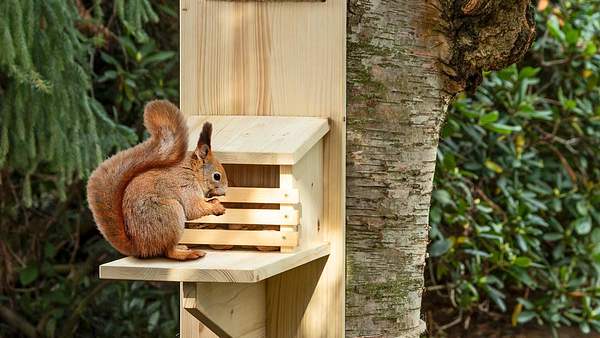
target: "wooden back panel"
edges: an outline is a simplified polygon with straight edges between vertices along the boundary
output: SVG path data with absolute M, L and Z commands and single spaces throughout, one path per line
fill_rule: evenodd
M 324 213 L 319 232 L 320 239 L 331 243 L 331 254 L 321 274 L 311 274 L 318 279 L 314 295 L 308 300 L 298 300 L 297 304 L 308 303 L 306 310 L 293 314 L 286 312 L 286 305 L 280 303 L 287 284 L 281 282 L 286 276 L 276 277 L 277 291 L 267 285 L 267 302 L 270 309 L 268 336 L 287 337 L 341 337 L 344 333 L 344 296 L 345 252 L 344 248 L 345 200 L 345 135 L 346 0 L 328 0 L 324 2 L 273 2 L 181 0 L 181 110 L 188 115 L 267 115 L 328 117 L 330 122 L 330 131 L 324 138 L 323 209 Z M 252 178 L 258 182 L 265 182 L 273 179 L 270 173 L 258 174 Z

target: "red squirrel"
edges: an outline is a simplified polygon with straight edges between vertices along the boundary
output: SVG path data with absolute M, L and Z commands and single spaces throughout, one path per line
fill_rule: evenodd
M 138 145 L 120 152 L 103 162 L 90 176 L 87 187 L 88 202 L 99 230 L 109 243 L 122 254 L 140 257 L 164 256 L 177 260 L 188 260 L 197 259 L 205 255 L 204 251 L 190 249 L 183 245 L 177 245 L 183 233 L 185 220 L 194 219 L 208 215 L 222 215 L 226 210 L 217 199 L 207 200 L 207 198 L 224 195 L 227 188 L 227 177 L 223 167 L 211 152 L 212 124 L 204 123 L 196 149 L 192 152 L 187 153 L 188 131 L 184 117 L 177 107 L 168 101 L 152 101 L 146 105 L 144 113 L 144 125 L 151 135 L 149 139 Z

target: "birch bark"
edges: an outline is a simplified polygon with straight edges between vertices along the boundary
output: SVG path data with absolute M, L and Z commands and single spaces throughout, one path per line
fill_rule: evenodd
M 346 337 L 418 337 L 425 328 L 420 316 L 425 259 L 428 240 L 428 217 L 439 134 L 448 104 L 455 94 L 465 89 L 473 89 L 480 83 L 482 71 L 502 68 L 519 60 L 530 45 L 534 35 L 533 11 L 529 0 L 423 0 L 350 0 L 348 19 L 348 46 L 347 173 L 347 220 L 346 236 L 347 258 L 346 311 Z

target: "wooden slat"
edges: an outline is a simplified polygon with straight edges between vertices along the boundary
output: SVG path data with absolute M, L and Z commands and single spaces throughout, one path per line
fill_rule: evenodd
M 299 201 L 299 193 L 297 189 L 260 188 L 258 188 L 228 187 L 226 195 L 218 198 L 221 202 L 238 203 L 255 203 L 278 204 L 297 204 Z
M 292 173 L 292 166 L 282 165 L 280 168 L 280 187 L 286 189 L 292 189 L 294 180 Z M 280 212 L 288 213 L 293 211 L 293 207 L 288 205 L 280 205 Z M 297 246 L 282 246 L 280 249 L 281 252 L 292 252 Z M 296 229 L 290 226 L 282 225 L 280 228 L 282 232 L 292 232 Z
M 100 266 L 100 278 L 105 279 L 199 282 L 227 282 L 250 283 L 262 280 L 304 264 L 329 254 L 330 247 L 326 242 L 310 247 L 292 253 L 268 252 L 261 252 L 254 250 L 207 250 L 206 256 L 200 259 L 191 261 L 176 261 L 164 258 L 140 259 L 133 257 L 126 257 Z
M 212 215 L 193 220 L 188 221 L 188 223 L 222 224 L 248 224 L 271 225 L 298 225 L 299 221 L 299 213 L 296 209 L 281 211 L 283 210 L 263 209 L 227 209 L 226 214 L 219 216 L 214 216 Z
M 272 246 L 296 246 L 298 243 L 298 232 L 287 232 L 263 230 L 233 230 L 211 229 L 185 229 L 182 237 L 179 243 L 186 244 L 204 244 L 227 245 L 249 245 Z
M 242 116 L 190 116 L 187 121 L 190 128 L 189 150 L 195 149 L 202 126 L 207 120 L 213 124 L 212 151 L 222 164 L 256 164 L 279 165 L 292 165 L 299 161 L 329 130 L 328 120 L 324 118 L 308 117 Z

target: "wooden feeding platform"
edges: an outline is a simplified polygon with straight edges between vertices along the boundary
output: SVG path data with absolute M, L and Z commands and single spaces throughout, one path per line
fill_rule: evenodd
M 100 279 L 114 279 L 183 282 L 212 282 L 235 283 L 255 283 L 323 257 L 329 254 L 329 244 L 321 244 L 292 253 L 264 252 L 253 250 L 207 250 L 207 255 L 203 258 L 197 260 L 178 262 L 164 258 L 140 259 L 133 257 L 128 257 L 104 264 L 100 266 Z
M 137 259 L 130 257 L 102 265 L 100 271 L 100 278 L 170 281 L 255 282 L 327 255 L 329 246 L 319 239 L 319 227 L 323 211 L 323 150 L 322 139 L 329 130 L 327 119 L 312 117 L 234 116 L 193 116 L 188 118 L 190 133 L 190 150 L 194 150 L 202 125 L 207 121 L 213 124 L 212 149 L 216 157 L 224 164 L 230 185 L 225 196 L 219 198 L 227 207 L 226 214 L 219 216 L 208 216 L 188 221 L 180 243 L 188 245 L 211 245 L 245 247 L 244 251 L 229 251 L 210 250 L 204 258 L 191 262 L 179 262 L 163 259 Z M 286 255 L 275 252 L 263 253 L 256 251 L 256 247 L 276 249 Z M 270 226 L 268 230 L 260 230 L 261 226 Z M 201 228 L 186 228 L 199 224 Z M 251 226 L 259 226 L 249 230 L 243 229 Z M 211 228 L 202 225 L 216 225 Z

